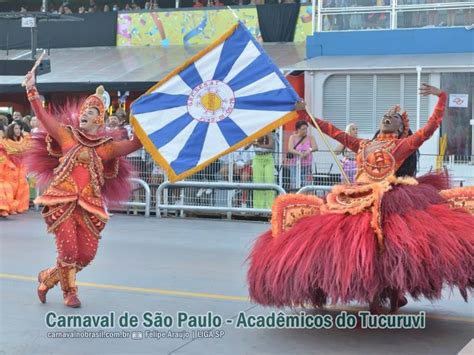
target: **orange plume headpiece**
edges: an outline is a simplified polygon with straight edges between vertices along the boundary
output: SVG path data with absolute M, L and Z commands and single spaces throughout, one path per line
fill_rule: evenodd
M 95 94 L 89 96 L 83 103 L 80 110 L 80 115 L 82 115 L 86 110 L 90 108 L 94 108 L 98 110 L 99 114 L 97 118 L 94 122 L 95 124 L 102 125 L 105 123 L 105 115 L 106 109 L 108 105 L 107 101 L 110 101 L 110 98 L 107 92 L 105 91 L 103 86 L 99 86 L 96 90 Z

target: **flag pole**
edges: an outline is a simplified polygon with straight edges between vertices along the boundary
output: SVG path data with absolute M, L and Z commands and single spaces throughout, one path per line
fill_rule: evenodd
M 345 181 L 345 183 L 349 184 L 351 183 L 340 162 L 339 159 L 337 159 L 336 155 L 329 144 L 329 143 L 325 135 L 322 131 L 314 117 L 309 111 L 306 107 L 305 110 L 308 115 L 311 119 L 312 122 L 317 129 L 323 140 L 326 146 L 331 154 L 343 177 Z
M 229 6 L 227 6 L 227 8 L 233 15 L 239 22 L 240 20 L 240 19 L 234 10 Z
M 43 51 L 39 57 L 35 62 L 34 65 L 30 71 L 33 75 L 35 78 L 36 76 L 35 72 L 37 68 L 41 63 L 46 53 L 46 50 L 43 50 Z M 24 88 L 26 85 L 26 80 L 27 79 L 23 80 L 22 85 Z

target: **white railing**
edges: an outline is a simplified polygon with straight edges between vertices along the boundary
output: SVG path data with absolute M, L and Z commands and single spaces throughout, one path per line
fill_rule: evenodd
M 471 26 L 474 22 L 474 1 L 460 0 L 454 2 L 446 0 L 430 1 L 417 0 L 415 5 L 413 0 L 369 1 L 344 0 L 312 0 L 313 11 L 312 24 L 313 32 L 382 29 L 413 28 L 441 26 Z
M 271 215 L 271 206 L 264 208 L 237 206 L 233 205 L 233 197 L 230 193 L 226 193 L 224 199 L 220 202 L 209 205 L 204 205 L 195 200 L 192 195 L 197 189 L 211 189 L 221 191 L 234 192 L 238 190 L 252 190 L 274 191 L 281 195 L 286 193 L 284 189 L 280 186 L 275 184 L 216 182 L 181 181 L 175 183 L 165 182 L 159 186 L 156 192 L 156 217 L 161 217 L 162 212 L 166 215 L 169 210 L 179 210 L 182 217 L 184 211 L 214 212 L 225 213 L 229 219 L 232 212 Z M 169 197 L 166 191 L 170 188 L 176 188 L 180 189 L 180 195 L 178 203 L 170 204 Z
M 162 169 L 155 165 L 148 154 L 135 154 L 132 162 L 140 179 L 147 183 L 151 190 L 155 192 L 159 189 L 159 193 L 152 193 L 150 203 L 152 212 L 161 211 L 161 214 L 171 213 L 184 216 L 186 211 L 215 212 L 227 214 L 244 213 L 248 215 L 252 213 L 269 215 L 269 208 L 263 209 L 259 208 L 260 198 L 259 187 L 262 179 L 255 175 L 252 168 L 254 164 L 252 156 L 247 157 L 246 162 L 238 161 L 234 154 L 219 160 L 197 173 L 189 177 L 185 181 L 174 184 L 169 183 L 165 174 Z M 266 181 L 270 185 L 265 185 L 264 189 L 289 193 L 314 193 L 321 197 L 335 185 L 341 183 L 342 179 L 337 167 L 329 153 L 324 151 L 318 151 L 313 154 L 313 159 L 310 167 L 302 167 L 301 162 L 297 160 L 296 164 L 288 159 L 284 153 L 273 153 L 274 168 L 272 176 Z M 445 156 L 441 166 L 449 172 L 454 186 L 474 185 L 474 171 L 473 166 L 474 156 Z M 419 155 L 417 176 L 434 171 L 439 167 L 437 155 Z M 144 203 L 147 198 L 144 188 L 138 188 L 132 196 L 133 200 Z M 144 205 L 133 208 L 143 211 Z
M 143 188 L 144 194 L 143 199 L 139 197 L 138 200 L 134 198 L 131 200 L 125 202 L 121 202 L 121 205 L 129 207 L 143 208 L 145 213 L 145 217 L 150 217 L 151 201 L 151 191 L 149 185 L 144 180 L 136 178 L 131 178 L 130 181 L 132 184 L 136 184 Z
M 178 215 L 184 216 L 185 211 L 215 212 L 227 214 L 228 218 L 234 213 L 245 214 L 269 215 L 270 208 L 259 208 L 260 200 L 255 203 L 256 191 L 274 191 L 273 196 L 267 196 L 267 200 L 275 198 L 276 194 L 293 193 L 312 193 L 322 197 L 335 185 L 341 183 L 341 176 L 329 153 L 325 151 L 314 152 L 311 166 L 303 169 L 299 160 L 295 164 L 287 158 L 285 153 L 273 153 L 274 167 L 271 183 L 259 183 L 252 169 L 253 161 L 251 155 L 246 162 L 237 161 L 231 154 L 181 182 L 171 184 L 164 173 L 151 159 L 149 155 L 142 151 L 129 158 L 139 178 L 131 180 L 136 186 L 128 201 L 123 203 L 126 210 L 135 214 L 142 213 L 146 216 L 155 211 L 158 216 L 173 211 Z M 474 186 L 474 156 L 445 156 L 441 164 L 437 155 L 423 155 L 418 158 L 418 176 L 434 171 L 441 166 L 449 172 L 453 186 Z

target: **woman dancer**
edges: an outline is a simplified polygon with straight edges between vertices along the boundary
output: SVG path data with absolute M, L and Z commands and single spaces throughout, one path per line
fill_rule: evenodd
M 436 95 L 438 100 L 435 110 L 425 126 L 409 137 L 408 115 L 397 106 L 388 111 L 380 122 L 380 132 L 374 140 L 366 140 L 353 137 L 322 120 L 316 120 L 322 131 L 356 153 L 357 168 L 356 184 L 335 186 L 324 202 L 320 198 L 289 195 L 279 198 L 274 204 L 272 218 L 272 230 L 259 237 L 249 257 L 250 263 L 248 278 L 251 298 L 257 303 L 279 307 L 309 305 L 320 307 L 329 301 L 347 303 L 354 301 L 369 303 L 372 312 L 378 313 L 383 302 L 390 301 L 392 312 L 405 304 L 404 293 L 416 298 L 423 296 L 429 299 L 439 299 L 444 285 L 458 288 L 466 301 L 468 292 L 474 285 L 474 217 L 465 209 L 451 207 L 438 191 L 447 187 L 446 175 L 430 175 L 416 179 L 409 177 L 397 177 L 395 173 L 405 160 L 433 134 L 440 124 L 445 110 L 446 94 L 435 87 L 424 84 L 420 89 L 421 96 Z

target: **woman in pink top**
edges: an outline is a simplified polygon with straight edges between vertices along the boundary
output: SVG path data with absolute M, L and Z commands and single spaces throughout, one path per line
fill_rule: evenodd
M 292 157 L 289 161 L 290 169 L 290 185 L 292 189 L 311 184 L 312 180 L 312 164 L 313 160 L 312 153 L 318 150 L 318 148 L 314 137 L 308 133 L 308 123 L 304 120 L 300 120 L 295 124 L 296 132 L 290 136 L 288 144 L 288 153 L 292 155 Z M 297 182 L 298 168 L 300 168 L 300 183 Z

